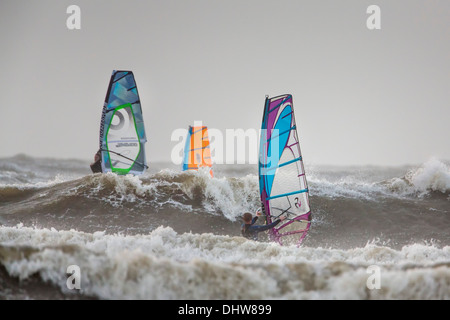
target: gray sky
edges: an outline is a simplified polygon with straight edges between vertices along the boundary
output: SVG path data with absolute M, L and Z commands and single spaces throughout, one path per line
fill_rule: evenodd
M 112 69 L 128 69 L 134 72 L 141 99 L 148 138 L 147 155 L 149 161 L 170 160 L 171 149 L 177 144 L 170 140 L 173 129 L 186 127 L 196 120 L 202 120 L 204 125 L 222 130 L 237 128 L 260 128 L 265 94 L 272 96 L 288 93 L 293 95 L 299 135 L 305 164 L 372 164 L 379 165 L 420 164 L 432 157 L 450 159 L 449 139 L 450 135 L 450 0 L 399 1 L 312 1 L 249 0 L 93 1 L 45 1 L 1 0 L 0 5 L 1 74 L 0 158 L 23 152 L 31 156 L 91 159 L 98 147 L 99 120 Z M 373 3 L 381 7 L 381 30 L 368 30 L 366 8 Z M 67 30 L 67 6 L 75 4 L 81 8 L 81 30 Z

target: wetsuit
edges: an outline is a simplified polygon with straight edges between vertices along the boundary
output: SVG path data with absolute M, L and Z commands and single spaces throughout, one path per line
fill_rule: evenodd
M 267 225 L 254 225 L 258 218 L 258 216 L 255 216 L 252 220 L 251 224 L 243 224 L 242 227 L 242 235 L 247 238 L 250 239 L 254 240 L 258 240 L 258 233 L 261 232 L 268 230 L 274 227 L 280 223 L 281 221 L 279 219 Z
M 100 150 L 96 153 L 95 158 L 95 162 L 90 165 L 91 169 L 93 173 L 100 173 L 102 172 L 101 161 L 101 154 Z

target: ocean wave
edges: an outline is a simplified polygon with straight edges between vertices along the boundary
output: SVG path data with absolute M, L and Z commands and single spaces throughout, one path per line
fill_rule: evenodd
M 81 177 L 88 172 L 88 162 L 80 160 L 72 159 L 64 160 L 60 159 L 42 158 L 35 158 L 22 154 L 20 154 L 10 158 L 0 158 L 0 186 L 7 185 L 14 185 L 18 187 L 41 187 L 45 187 L 46 183 L 56 179 L 63 180 L 65 181 Z
M 421 197 L 432 194 L 443 195 L 450 195 L 450 167 L 443 162 L 436 159 L 431 159 L 422 165 L 421 167 L 412 169 L 407 172 L 403 178 L 395 178 L 389 181 L 389 186 L 393 192 L 403 195 L 414 195 Z
M 335 181 L 324 178 L 318 178 L 313 176 L 309 181 L 311 196 L 315 195 L 330 198 L 348 198 L 352 199 L 375 200 L 382 196 L 392 196 L 392 193 L 384 186 L 378 182 L 369 182 L 359 178 L 349 175 L 350 176 L 342 177 Z
M 113 173 L 76 176 L 58 174 L 49 180 L 30 183 L 0 183 L 0 198 L 2 205 L 13 204 L 22 204 L 18 206 L 12 206 L 2 211 L 12 213 L 22 210 L 31 212 L 37 208 L 58 212 L 65 211 L 70 202 L 77 203 L 88 200 L 91 208 L 109 206 L 114 209 L 126 208 L 130 210 L 149 209 L 153 212 L 168 209 L 189 212 L 203 212 L 213 215 L 220 215 L 231 221 L 235 221 L 245 212 L 255 212 L 260 205 L 259 196 L 259 183 L 257 174 L 242 175 L 238 177 L 222 175 L 211 178 L 207 170 L 182 172 L 170 169 L 163 169 L 155 173 L 147 173 L 141 176 L 121 176 Z M 355 170 L 320 173 L 312 171 L 308 179 L 311 197 L 318 209 L 321 205 L 337 198 L 346 200 L 345 211 L 355 206 L 347 201 L 362 200 L 376 202 L 387 198 L 404 200 L 422 198 L 428 195 L 435 195 L 439 197 L 448 197 L 450 190 L 450 170 L 445 164 L 437 160 L 426 162 L 422 167 L 410 170 L 402 177 L 379 180 L 377 173 L 373 174 L 369 171 L 361 173 Z M 443 205 L 437 204 L 438 211 Z M 424 209 L 432 210 L 432 206 Z
M 105 204 L 115 208 L 126 206 L 133 206 L 137 208 L 150 208 L 157 211 L 168 207 L 191 212 L 196 211 L 207 212 L 214 215 L 220 214 L 233 221 L 245 211 L 255 211 L 259 203 L 258 181 L 256 176 L 252 175 L 238 178 L 231 177 L 211 178 L 208 172 L 178 172 L 167 168 L 154 174 L 147 174 L 141 177 L 130 175 L 122 176 L 112 173 L 90 175 L 73 179 L 57 176 L 53 179 L 45 182 L 0 185 L 0 198 L 4 203 L 34 199 L 44 202 L 29 201 L 30 209 L 45 203 L 51 203 L 53 209 L 58 209 L 58 202 L 64 208 L 70 200 L 77 201 L 84 199 L 95 201 L 100 205 Z M 41 195 L 50 195 L 45 202 Z
M 81 294 L 106 299 L 449 299 L 450 271 L 450 247 L 438 248 L 434 246 L 416 244 L 404 247 L 400 250 L 369 244 L 364 247 L 347 250 L 287 246 L 283 247 L 276 244 L 255 242 L 239 237 L 219 236 L 211 234 L 176 233 L 173 229 L 160 227 L 147 235 L 106 234 L 102 232 L 90 233 L 19 227 L 0 227 L 0 261 L 10 276 L 25 279 L 36 275 L 70 295 L 70 291 L 66 286 L 67 277 L 66 270 L 69 265 L 79 265 L 81 273 Z M 367 284 L 370 265 L 380 269 L 380 289 L 369 290 Z
M 155 209 L 160 209 L 166 206 L 189 211 L 201 210 L 213 214 L 221 214 L 231 221 L 235 221 L 237 217 L 241 215 L 243 211 L 254 210 L 259 203 L 259 196 L 256 176 L 250 175 L 239 178 L 211 178 L 207 171 L 190 172 L 179 172 L 168 169 L 164 169 L 155 174 L 140 177 L 128 175 L 120 176 L 111 173 L 94 176 L 88 180 L 89 189 L 85 191 L 86 197 L 96 197 L 109 204 L 116 207 L 125 204 L 133 203 L 138 206 L 150 206 Z
M 437 159 L 431 159 L 419 167 L 404 169 L 406 172 L 401 176 L 401 168 L 391 169 L 397 176 L 386 178 L 380 178 L 381 172 L 385 171 L 389 172 L 389 167 L 385 169 L 379 167 L 369 168 L 355 168 L 352 170 L 348 168 L 334 169 L 334 172 L 329 170 L 325 174 L 316 168 L 309 176 L 309 182 L 312 196 L 316 195 L 331 198 L 344 198 L 359 199 L 373 201 L 377 201 L 381 198 L 396 198 L 400 199 L 413 198 L 421 198 L 428 196 L 446 197 L 450 196 L 450 167 L 443 162 Z

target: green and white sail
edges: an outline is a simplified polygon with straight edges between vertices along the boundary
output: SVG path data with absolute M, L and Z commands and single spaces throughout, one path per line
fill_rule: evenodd
M 118 71 L 114 70 L 112 74 L 105 100 L 102 113 L 100 129 L 100 147 L 102 159 L 102 172 L 113 172 L 119 174 L 133 174 L 138 175 L 143 173 L 147 169 L 145 151 L 144 146 L 147 140 L 145 130 L 140 100 L 134 76 L 131 71 Z

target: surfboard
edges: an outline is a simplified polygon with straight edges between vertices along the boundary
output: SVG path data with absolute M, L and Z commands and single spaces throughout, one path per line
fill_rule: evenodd
M 259 183 L 262 206 L 267 224 L 271 223 L 280 217 L 285 216 L 285 220 L 269 231 L 272 239 L 282 244 L 301 244 L 311 226 L 311 211 L 309 201 L 309 191 L 297 132 L 297 128 L 295 120 L 292 95 L 287 94 L 271 98 L 266 97 L 261 129 L 259 157 Z
M 210 143 L 208 135 L 208 130 L 206 126 L 189 126 L 185 144 L 183 161 L 182 166 L 182 171 L 193 170 L 197 170 L 202 167 L 209 167 L 211 177 L 213 177 L 212 164 L 211 154 L 210 147 Z
M 145 145 L 147 141 L 141 105 L 136 83 L 133 72 L 120 70 L 114 70 L 111 76 L 102 112 L 100 128 L 100 138 L 101 164 L 102 172 L 112 172 L 122 175 L 129 174 L 140 175 L 148 168 L 146 164 Z

